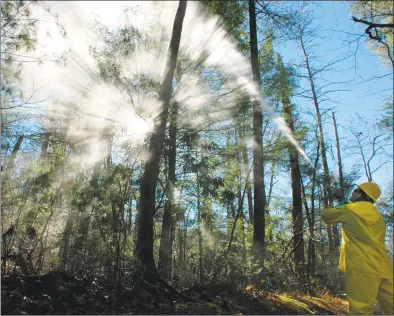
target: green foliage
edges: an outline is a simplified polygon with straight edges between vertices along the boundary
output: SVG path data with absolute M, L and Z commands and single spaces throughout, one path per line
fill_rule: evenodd
M 393 120 L 394 120 L 393 112 L 394 104 L 394 99 L 393 94 L 392 96 L 386 99 L 386 101 L 382 107 L 384 114 L 382 115 L 382 119 L 378 122 L 378 126 L 383 129 L 388 131 L 391 136 L 394 132 Z
M 394 257 L 393 245 L 394 227 L 394 199 L 393 180 L 388 185 L 386 190 L 382 192 L 382 196 L 378 200 L 376 204 L 377 208 L 381 213 L 385 221 L 386 227 L 386 247 L 390 257 L 392 261 Z
M 273 34 L 271 33 L 265 32 L 264 37 L 266 39 L 262 46 L 261 51 L 259 65 L 260 63 L 260 71 L 262 75 L 262 80 L 263 82 L 269 79 L 270 79 L 275 68 L 275 59 L 273 45 Z
M 242 51 L 246 51 L 248 48 L 248 42 L 249 40 L 245 33 L 242 26 L 244 25 L 245 21 L 245 16 L 247 13 L 247 1 L 233 0 L 226 1 L 216 0 L 203 0 L 201 1 L 211 14 L 215 14 L 220 16 L 223 22 L 225 28 L 232 38 L 237 44 L 238 48 Z
M 20 65 L 23 58 L 23 51 L 29 51 L 33 50 L 36 44 L 36 21 L 30 17 L 30 5 L 37 5 L 31 1 L 1 1 L 1 20 L 0 24 L 1 34 L 1 75 L 2 79 L 1 94 L 1 108 L 8 108 L 8 104 L 15 105 L 15 99 L 20 97 L 21 92 L 16 87 L 14 80 L 20 80 Z
M 370 25 L 383 24 L 394 24 L 394 9 L 391 1 L 355 1 L 350 4 L 352 12 L 356 17 L 366 22 L 367 23 L 357 22 L 366 30 Z M 367 42 L 372 52 L 374 52 L 379 58 L 382 63 L 390 67 L 394 67 L 393 61 L 394 57 L 393 49 L 394 27 L 384 27 L 378 26 L 370 28 L 371 35 L 368 35 Z
M 36 27 L 37 19 L 31 18 L 31 9 L 38 4 L 36 1 L 1 1 L 1 33 L 2 55 L 1 59 L 8 64 L 17 63 L 19 59 L 13 54 L 17 51 L 21 50 L 32 51 L 37 43 L 36 32 Z M 3 70 L 1 75 L 4 75 Z

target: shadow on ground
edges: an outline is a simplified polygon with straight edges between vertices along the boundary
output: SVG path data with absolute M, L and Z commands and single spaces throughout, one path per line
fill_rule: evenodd
M 126 284 L 114 284 L 99 282 L 92 280 L 80 280 L 61 272 L 51 272 L 44 275 L 36 276 L 6 277 L 2 278 L 1 292 L 1 314 L 5 315 L 78 314 L 172 314 L 203 315 L 222 314 L 249 315 L 280 314 L 303 315 L 307 314 L 326 315 L 347 314 L 347 301 L 327 295 L 316 297 L 307 296 L 294 293 L 273 293 L 260 291 L 250 286 L 242 290 L 227 284 L 195 285 L 181 292 L 194 299 L 197 302 L 191 302 L 169 290 L 156 291 L 148 287 L 139 287 Z

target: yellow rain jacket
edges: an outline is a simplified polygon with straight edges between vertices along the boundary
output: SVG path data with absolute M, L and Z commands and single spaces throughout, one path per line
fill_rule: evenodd
M 322 213 L 322 218 L 325 223 L 330 224 L 342 223 L 342 240 L 340 257 L 339 270 L 343 272 L 379 278 L 393 278 L 393 265 L 387 253 L 385 246 L 385 237 L 386 227 L 383 219 L 378 211 L 372 203 L 361 201 L 327 209 Z
M 339 270 L 345 272 L 346 292 L 349 305 L 349 313 L 354 315 L 373 314 L 375 302 L 378 301 L 381 308 L 386 315 L 394 315 L 393 296 L 394 296 L 393 271 L 393 266 L 388 256 L 384 243 L 386 226 L 383 219 L 372 203 L 368 202 L 355 202 L 336 207 L 325 210 L 322 215 L 323 222 L 330 224 L 342 223 L 342 240 Z

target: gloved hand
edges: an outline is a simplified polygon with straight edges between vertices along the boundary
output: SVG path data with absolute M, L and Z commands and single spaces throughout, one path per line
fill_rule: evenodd
M 343 191 L 341 189 L 337 188 L 332 191 L 332 197 L 336 200 L 340 201 L 345 200 L 345 197 Z

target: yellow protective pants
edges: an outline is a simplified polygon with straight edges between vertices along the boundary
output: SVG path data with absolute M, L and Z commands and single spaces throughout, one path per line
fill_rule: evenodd
M 346 293 L 349 304 L 349 314 L 356 315 L 373 314 L 375 302 L 378 301 L 380 307 L 385 315 L 394 315 L 394 309 L 393 305 L 394 297 L 394 288 L 393 279 L 383 279 L 367 276 L 349 273 L 345 273 Z

